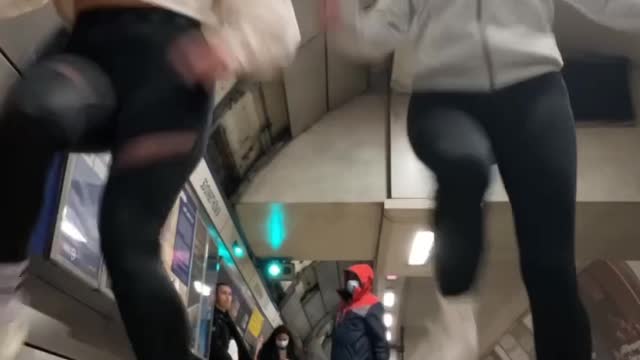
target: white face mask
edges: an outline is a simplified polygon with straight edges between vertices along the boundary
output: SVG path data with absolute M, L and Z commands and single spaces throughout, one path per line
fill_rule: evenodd
M 286 349 L 288 345 L 289 341 L 288 339 L 284 340 L 278 340 L 277 339 L 276 344 L 279 349 Z
M 349 280 L 346 285 L 346 289 L 350 294 L 354 294 L 354 293 L 360 286 L 359 282 L 356 280 Z

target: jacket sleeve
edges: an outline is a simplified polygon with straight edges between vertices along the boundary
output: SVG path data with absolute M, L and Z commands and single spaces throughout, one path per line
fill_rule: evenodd
M 367 57 L 382 57 L 392 52 L 408 35 L 414 16 L 412 0 L 378 0 L 374 6 L 368 10 L 361 9 L 359 0 L 340 0 L 340 12 L 344 26 L 339 32 L 341 36 L 337 40 L 342 39 L 343 44 L 339 44 L 340 47 Z
M 231 334 L 237 345 L 238 351 L 239 360 L 253 360 L 253 357 L 251 355 L 246 342 L 235 324 L 231 323 L 229 325 L 231 332 Z
M 606 26 L 619 30 L 634 32 L 640 32 L 640 0 L 563 0 L 573 6 L 585 15 L 594 21 Z
M 237 61 L 239 68 L 235 69 L 241 76 L 245 76 L 260 80 L 267 80 L 278 74 L 281 69 L 289 65 L 293 60 L 301 39 L 300 32 L 291 0 L 214 0 L 214 11 L 219 19 L 220 26 L 205 31 L 205 36 L 214 39 L 219 37 L 223 39 Z
M 388 360 L 390 357 L 390 348 L 386 338 L 386 329 L 383 323 L 382 317 L 384 312 L 384 309 L 381 303 L 377 303 L 371 307 L 365 318 L 365 322 L 368 336 L 373 350 L 375 360 Z
M 231 358 L 225 347 L 218 331 L 213 331 L 211 335 L 209 360 L 231 360 Z

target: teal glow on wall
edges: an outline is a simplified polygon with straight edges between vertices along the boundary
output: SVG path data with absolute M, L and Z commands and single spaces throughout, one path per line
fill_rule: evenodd
M 214 226 L 209 226 L 208 231 L 211 238 L 215 243 L 218 249 L 218 254 L 224 263 L 229 266 L 233 266 L 234 262 L 231 254 L 228 250 L 217 230 L 216 230 Z
M 280 250 L 287 238 L 286 219 L 286 213 L 283 204 L 279 203 L 274 203 L 269 205 L 269 212 L 266 227 L 266 235 L 268 244 L 272 250 Z

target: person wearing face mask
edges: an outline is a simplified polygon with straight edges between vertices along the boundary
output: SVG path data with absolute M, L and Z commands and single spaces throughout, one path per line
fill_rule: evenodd
M 287 327 L 283 325 L 281 325 L 276 328 L 258 351 L 256 358 L 258 360 L 297 360 L 294 350 L 293 344 L 291 340 L 291 333 Z
M 388 360 L 390 356 L 390 348 L 385 336 L 386 330 L 382 319 L 384 312 L 384 307 L 378 298 L 372 293 L 374 276 L 373 270 L 369 265 L 359 264 L 350 267 L 345 273 L 345 283 L 344 288 L 338 289 L 338 293 L 342 299 L 332 336 L 332 343 L 331 360 Z

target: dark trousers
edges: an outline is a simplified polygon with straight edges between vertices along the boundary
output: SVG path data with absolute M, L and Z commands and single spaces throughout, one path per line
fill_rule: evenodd
M 435 266 L 440 288 L 444 295 L 458 295 L 468 290 L 473 284 L 483 249 L 483 212 L 481 204 L 489 181 L 490 165 L 497 163 L 512 206 L 518 242 L 522 277 L 528 293 L 533 319 L 537 357 L 541 360 L 591 360 L 591 338 L 588 318 L 578 293 L 575 263 L 576 140 L 574 121 L 566 88 L 559 73 L 551 73 L 490 93 L 416 93 L 411 98 L 408 117 L 408 132 L 414 152 L 436 175 L 438 185 L 435 218 L 436 235 Z
M 54 153 L 62 151 L 112 151 L 113 163 L 101 205 L 99 227 L 103 253 L 119 308 L 136 356 L 142 360 L 189 360 L 189 335 L 187 319 L 183 304 L 167 276 L 160 257 L 159 232 L 183 185 L 201 157 L 204 142 L 199 139 L 205 127 L 210 96 L 204 89 L 185 85 L 168 61 L 168 49 L 175 39 L 186 32 L 199 30 L 200 25 L 195 21 L 165 10 L 146 8 L 142 9 L 107 9 L 79 14 L 64 52 L 94 62 L 106 74 L 113 86 L 117 99 L 117 107 L 108 121 L 97 124 L 88 122 L 80 140 L 75 143 L 63 143 L 43 129 L 32 129 L 26 120 L 14 118 L 8 113 L 0 114 L 0 162 L 3 166 L 0 187 L 3 208 L 12 215 L 1 226 L 4 232 L 0 262 L 23 261 L 27 256 L 27 240 L 37 218 L 43 195 L 42 191 L 48 167 Z M 165 151 L 177 143 L 176 151 Z

